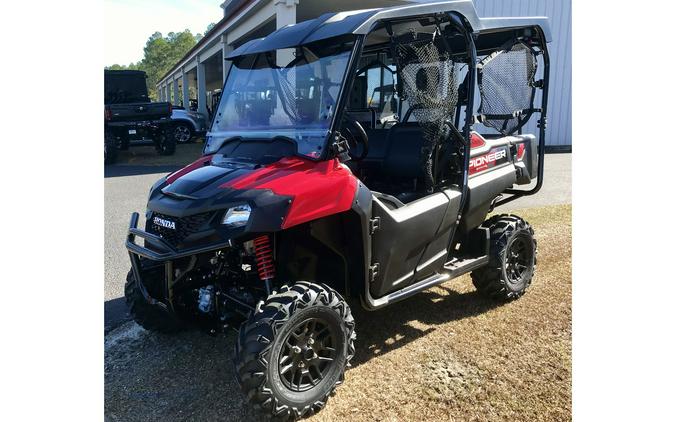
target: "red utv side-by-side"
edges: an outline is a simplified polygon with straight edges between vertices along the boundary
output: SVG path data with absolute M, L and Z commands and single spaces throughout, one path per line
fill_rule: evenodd
M 347 299 L 358 298 L 365 309 L 376 310 L 455 277 L 469 272 L 478 291 L 502 301 L 520 297 L 531 283 L 536 263 L 536 243 L 531 225 L 515 215 L 498 215 L 485 220 L 490 211 L 506 202 L 537 192 L 542 185 L 550 34 L 546 18 L 478 18 L 471 1 L 447 1 L 389 8 L 326 14 L 241 45 L 226 58 L 232 62 L 206 143 L 203 158 L 159 180 L 150 190 L 144 229 L 138 228 L 139 214 L 132 214 L 127 243 L 132 266 L 124 293 L 134 319 L 146 329 L 169 332 L 196 325 L 214 334 L 233 326 L 239 333 L 234 358 L 238 379 L 248 400 L 268 416 L 295 419 L 318 411 L 339 383 L 354 352 L 355 324 Z M 534 115 L 538 120 L 538 136 L 521 132 Z M 295 51 L 291 61 L 278 50 Z

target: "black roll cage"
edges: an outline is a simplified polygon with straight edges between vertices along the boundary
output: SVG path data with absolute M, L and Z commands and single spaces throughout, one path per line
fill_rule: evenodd
M 461 134 L 452 122 L 451 127 L 462 143 L 461 149 L 463 156 L 463 160 L 460 210 L 454 230 L 456 231 L 459 226 L 466 203 L 469 180 L 470 146 L 470 135 L 474 118 L 474 109 L 478 61 L 475 41 L 480 32 L 474 32 L 468 20 L 458 12 L 447 12 L 430 16 L 408 17 L 381 22 L 374 26 L 369 33 L 386 26 L 390 26 L 397 23 L 433 19 L 428 23 L 437 25 L 447 22 L 462 33 L 465 39 L 468 71 L 465 85 L 467 94 L 464 113 L 465 119 Z M 536 33 L 535 39 L 539 40 L 538 46 L 541 51 L 544 67 L 544 72 L 541 85 L 542 91 L 541 108 L 532 108 L 531 113 L 539 112 L 538 126 L 539 130 L 537 178 L 536 185 L 530 190 L 515 189 L 507 189 L 505 193 L 511 195 L 495 202 L 494 207 L 506 204 L 518 198 L 535 194 L 540 190 L 543 184 L 545 135 L 550 68 L 550 62 L 545 35 L 541 27 L 537 26 L 531 26 Z M 358 35 L 354 43 L 354 48 L 343 79 L 343 87 L 336 102 L 336 113 L 329 129 L 329 137 L 332 141 L 333 148 L 325 148 L 321 159 L 327 159 L 331 153 L 335 153 L 341 137 L 338 129 L 345 112 L 347 99 L 352 89 L 356 73 L 363 69 L 358 68 L 359 60 L 365 49 L 365 40 L 368 34 Z M 463 105 L 458 102 L 458 110 Z M 515 28 L 503 28 L 507 31 Z M 452 243 L 454 233 L 450 238 Z
M 536 194 L 540 190 L 543 185 L 545 138 L 545 133 L 547 122 L 547 109 L 550 71 L 550 60 L 547 47 L 547 42 L 543 31 L 539 26 L 532 27 L 537 33 L 537 39 L 541 41 L 539 47 L 541 51 L 544 68 L 544 72 L 541 87 L 542 91 L 541 108 L 532 110 L 539 113 L 539 119 L 537 123 L 539 130 L 537 179 L 536 185 L 530 190 L 512 189 L 508 189 L 503 192 L 512 196 L 500 200 L 495 203 L 495 207 L 508 203 L 520 197 Z
M 465 107 L 465 122 L 462 132 L 463 155 L 464 155 L 462 174 L 462 201 L 458 223 L 461 219 L 461 214 L 464 209 L 466 194 L 468 190 L 470 151 L 465 151 L 469 144 L 471 128 L 474 117 L 473 111 L 475 98 L 475 86 L 477 78 L 477 53 L 475 41 L 480 32 L 473 31 L 469 20 L 459 12 L 451 12 L 434 14 L 435 23 L 444 17 L 465 35 L 466 47 L 466 52 L 469 56 L 467 80 L 467 101 Z M 494 204 L 495 208 L 510 202 L 520 197 L 536 194 L 543 185 L 545 136 L 550 70 L 550 60 L 547 47 L 547 41 L 544 31 L 539 25 L 528 27 L 535 31 L 541 52 L 544 66 L 544 72 L 541 85 L 542 93 L 541 108 L 531 110 L 539 113 L 538 125 L 539 130 L 537 178 L 536 185 L 530 190 L 515 189 L 508 189 L 504 192 L 510 196 L 499 200 Z M 342 86 L 336 101 L 336 113 L 329 128 L 328 137 L 333 142 L 327 142 L 327 146 L 333 146 L 324 149 L 317 161 L 328 159 L 331 155 L 335 155 L 340 149 L 339 145 L 341 137 L 338 128 L 344 115 L 346 102 L 353 86 L 354 78 L 357 72 L 364 69 L 358 69 L 358 62 L 364 50 L 364 41 L 368 34 L 358 34 L 355 39 L 352 53 L 343 77 Z M 416 17 L 407 17 L 380 22 L 371 29 L 370 33 L 386 25 L 425 19 L 429 19 L 428 14 Z M 504 31 L 515 28 L 504 27 Z M 230 77 L 231 67 L 226 79 Z M 453 124 L 452 129 L 457 129 Z M 221 95 L 219 102 L 223 99 Z
M 467 87 L 471 87 L 467 91 L 467 100 L 465 106 L 465 120 L 461 133 L 451 121 L 449 125 L 462 144 L 463 161 L 460 212 L 458 216 L 457 223 L 461 221 L 462 212 L 466 203 L 468 188 L 470 155 L 469 142 L 473 116 L 475 84 L 476 78 L 476 51 L 473 34 L 468 23 L 461 14 L 454 12 L 450 12 L 443 14 L 436 14 L 432 16 L 433 20 L 430 24 L 439 25 L 446 22 L 461 32 L 466 42 L 466 54 L 469 58 L 468 65 Z M 336 129 L 339 125 L 345 112 L 348 95 L 351 92 L 355 74 L 359 71 L 358 63 L 364 49 L 364 41 L 368 34 L 357 36 L 345 77 L 348 85 L 343 86 L 336 107 L 337 111 L 330 128 L 329 136 L 335 139 L 334 143 L 339 142 L 340 134 Z M 430 16 L 421 16 L 417 17 L 409 17 L 381 22 L 373 28 L 370 32 L 386 26 L 389 33 L 392 24 L 430 19 Z M 455 224 L 453 231 L 456 231 L 460 224 Z M 326 154 L 330 150 L 335 150 L 335 148 L 326 148 Z M 452 243 L 454 232 L 450 238 Z

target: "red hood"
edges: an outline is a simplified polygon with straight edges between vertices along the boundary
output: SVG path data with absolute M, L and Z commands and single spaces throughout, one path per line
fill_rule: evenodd
M 341 164 L 337 159 L 317 162 L 297 157 L 286 157 L 275 163 L 266 166 L 243 176 L 224 183 L 221 187 L 240 190 L 259 189 L 268 189 L 278 195 L 293 197 L 291 206 L 282 227 L 286 228 L 309 221 L 330 215 L 346 211 L 351 208 L 356 191 L 358 182 L 349 169 Z
M 232 199 L 246 196 L 244 191 L 259 190 L 271 190 L 274 194 L 291 198 L 291 204 L 283 220 L 282 228 L 286 228 L 323 217 L 350 210 L 356 192 L 358 181 L 347 167 L 342 165 L 337 159 L 316 162 L 298 157 L 285 157 L 274 163 L 257 168 L 229 167 L 225 164 L 211 165 L 212 156 L 204 156 L 182 169 L 169 175 L 166 180 L 167 185 L 162 192 L 178 194 L 185 198 L 193 197 L 202 200 L 222 194 L 223 190 L 231 190 Z

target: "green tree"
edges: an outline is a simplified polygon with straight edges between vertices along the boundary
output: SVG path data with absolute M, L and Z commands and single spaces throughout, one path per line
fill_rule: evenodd
M 148 39 L 144 48 L 144 58 L 137 63 L 132 63 L 125 65 L 114 64 L 105 68 L 111 70 L 122 70 L 129 69 L 146 71 L 147 77 L 146 81 L 150 98 L 155 102 L 157 98 L 156 82 L 163 76 L 197 43 L 197 38 L 187 29 L 181 32 L 171 32 L 165 37 L 159 32 L 153 33 Z
M 216 25 L 216 24 L 212 22 L 213 23 L 208 24 L 207 27 L 204 32 L 204 36 L 206 36 Z

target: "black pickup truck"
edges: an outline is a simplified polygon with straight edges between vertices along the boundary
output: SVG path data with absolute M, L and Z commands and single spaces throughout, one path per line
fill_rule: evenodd
M 131 141 L 148 139 L 152 140 L 158 153 L 162 155 L 174 155 L 176 145 L 173 124 L 170 118 L 172 113 L 171 102 L 151 102 L 148 96 L 145 72 L 133 70 L 105 70 L 105 142 L 104 149 L 105 163 L 112 163 L 116 161 L 118 149 L 125 150 L 131 145 Z

